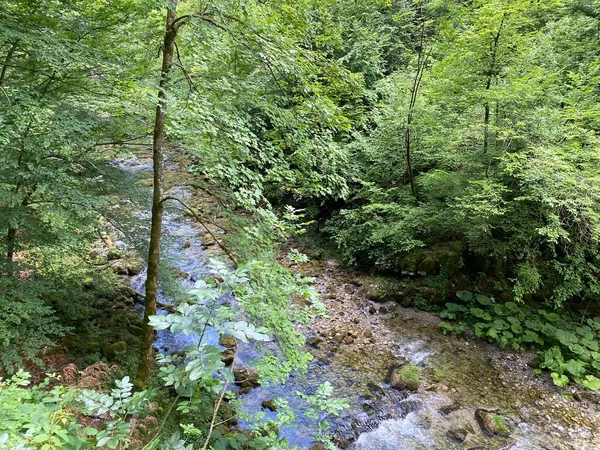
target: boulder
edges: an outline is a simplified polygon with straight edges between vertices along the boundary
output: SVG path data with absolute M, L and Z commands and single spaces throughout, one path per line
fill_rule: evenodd
M 270 399 L 266 400 L 263 400 L 261 404 L 262 407 L 269 410 L 274 412 L 277 411 L 278 408 L 277 407 L 274 399 Z
M 118 248 L 114 247 L 108 251 L 107 256 L 108 261 L 113 261 L 121 259 L 123 257 L 122 253 Z
M 475 418 L 483 432 L 490 437 L 497 436 L 504 436 L 506 437 L 510 435 L 510 430 L 504 416 L 497 410 L 488 410 L 479 408 L 475 412 Z
M 144 262 L 140 260 L 136 260 L 132 261 L 129 261 L 126 266 L 127 271 L 127 275 L 132 276 L 133 276 L 137 275 L 143 271 L 144 267 Z
M 181 248 L 182 249 L 186 249 L 191 247 L 191 242 L 188 240 L 186 240 L 182 243 Z
M 127 343 L 124 341 L 119 341 L 112 344 L 108 344 L 103 347 L 102 351 L 103 355 L 107 360 L 111 360 L 115 357 L 117 352 L 121 352 L 127 350 Z
M 381 283 L 377 282 L 372 283 L 364 284 L 358 289 L 358 293 L 360 296 L 372 301 L 383 301 L 385 297 L 385 290 Z
M 241 369 L 234 369 L 234 376 L 236 383 L 242 388 L 249 388 L 251 389 L 255 387 L 260 386 L 259 375 L 255 370 L 248 368 Z M 242 392 L 242 389 L 239 390 Z
M 416 391 L 419 389 L 420 379 L 420 369 L 412 364 L 405 364 L 407 365 L 393 367 L 390 371 L 389 378 L 389 383 L 392 388 L 400 390 Z
M 418 264 L 417 271 L 418 275 L 425 276 L 429 276 L 437 274 L 439 270 L 439 265 L 437 261 L 431 256 L 427 256 Z
M 112 263 L 112 269 L 115 274 L 120 275 L 128 275 L 128 272 L 127 265 L 124 261 L 120 260 L 117 260 Z
M 236 347 L 237 343 L 237 342 L 234 336 L 230 335 L 221 335 L 219 338 L 219 345 L 220 345 L 228 349 L 232 349 Z
M 234 350 L 229 348 L 222 352 L 221 353 L 221 360 L 226 366 L 230 366 L 233 363 L 234 359 Z
M 409 275 L 413 276 L 417 274 L 419 265 L 424 259 L 424 255 L 422 251 L 415 251 L 417 252 L 410 253 L 403 258 L 400 264 L 402 274 Z
M 458 429 L 454 429 L 448 430 L 447 434 L 447 438 L 451 441 L 458 443 L 462 443 L 467 439 L 468 435 L 469 434 L 467 430 L 463 428 L 456 428 Z

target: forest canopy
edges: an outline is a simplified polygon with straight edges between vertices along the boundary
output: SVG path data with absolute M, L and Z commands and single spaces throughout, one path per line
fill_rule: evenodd
M 233 380 L 213 347 L 159 362 L 171 372 L 160 382 L 153 349 L 155 329 L 172 329 L 203 335 L 207 325 L 244 341 L 277 342 L 277 349 L 264 358 L 264 379 L 305 371 L 311 358 L 304 350 L 305 337 L 296 329 L 324 311 L 309 281 L 280 264 L 282 249 L 290 240 L 313 241 L 345 265 L 394 279 L 419 279 L 435 293 L 426 308 L 438 311 L 459 292 L 473 303 L 473 291 L 524 310 L 528 308 L 592 323 L 583 339 L 594 343 L 600 299 L 600 0 L 278 0 L 272 1 L 202 0 L 0 0 L 0 278 L 0 366 L 3 374 L 17 377 L 0 386 L 14 406 L 30 376 L 19 370 L 39 366 L 50 352 L 62 347 L 83 366 L 117 358 L 127 374 L 117 388 L 126 398 L 101 433 L 82 437 L 74 415 L 58 440 L 22 441 L 34 448 L 83 448 L 87 445 L 126 448 L 125 442 L 159 442 L 164 436 L 139 437 L 118 424 L 145 408 L 148 384 L 176 386 L 199 397 L 179 411 L 199 412 L 206 396 L 218 396 Z M 157 316 L 162 293 L 178 283 L 166 261 L 169 243 L 163 234 L 163 209 L 177 206 L 201 223 L 216 241 L 227 264 L 212 262 L 215 276 L 191 294 L 176 293 L 190 303 L 168 316 Z M 574 381 L 600 390 L 598 343 L 581 352 L 555 334 L 541 346 L 570 354 L 579 366 L 546 365 L 559 385 Z M 153 178 L 140 181 L 118 164 L 140 154 L 152 161 Z M 103 312 L 114 298 L 145 300 L 145 316 L 128 308 L 126 316 Z M 213 446 L 216 415 L 210 411 L 211 424 L 186 433 L 190 442 Z M 325 386 L 312 403 L 331 415 L 342 409 Z M 0 443 L 19 444 L 22 424 L 0 428 Z M 133 290 L 122 278 L 147 273 L 144 293 Z M 523 347 L 536 339 L 514 341 L 512 337 L 485 336 L 503 346 Z M 106 398 L 85 390 L 85 407 L 96 412 Z M 240 305 L 220 311 L 215 299 L 234 292 Z M 47 418 L 63 407 L 71 387 L 62 387 L 55 408 L 39 412 Z M 185 204 L 177 188 L 190 185 L 201 201 Z M 267 449 L 279 440 L 272 430 L 259 438 Z M 30 395 L 43 403 L 48 391 L 36 386 Z M 172 449 L 189 444 L 170 434 Z M 291 252 L 292 263 L 307 261 L 306 255 Z

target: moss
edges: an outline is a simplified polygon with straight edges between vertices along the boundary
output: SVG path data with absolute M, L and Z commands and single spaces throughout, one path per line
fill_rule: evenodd
M 417 273 L 419 264 L 423 261 L 424 257 L 423 252 L 414 252 L 416 253 L 411 253 L 404 257 L 401 263 L 401 267 L 402 273 L 413 275 Z
M 411 363 L 398 368 L 393 369 L 390 378 L 390 384 L 392 388 L 403 390 L 417 391 L 420 384 L 420 369 Z
M 117 352 L 124 352 L 127 348 L 127 343 L 124 341 L 119 341 L 112 344 L 108 344 L 103 347 L 103 355 L 106 359 L 110 360 L 114 359 Z
M 499 414 L 494 414 L 493 419 L 496 426 L 496 432 L 499 434 L 505 433 L 509 432 L 509 428 L 506 424 L 505 417 Z
M 439 268 L 438 262 L 432 257 L 425 257 L 419 264 L 417 270 L 418 274 L 424 276 L 436 274 Z
M 412 364 L 407 364 L 409 365 L 404 366 L 400 372 L 400 375 L 402 379 L 413 382 L 418 383 L 419 383 L 420 379 L 420 371 L 416 366 Z

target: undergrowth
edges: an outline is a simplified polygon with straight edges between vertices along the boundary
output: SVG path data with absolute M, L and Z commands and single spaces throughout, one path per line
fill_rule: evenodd
M 549 370 L 555 384 L 563 387 L 571 381 L 593 390 L 600 390 L 600 317 L 589 318 L 583 323 L 578 324 L 554 312 L 522 306 L 514 302 L 497 303 L 493 297 L 460 290 L 457 294 L 460 303 L 446 303 L 446 308 L 439 315 L 454 322 L 441 321 L 440 326 L 445 334 L 450 332 L 459 333 L 472 329 L 476 335 L 498 345 L 504 349 L 509 348 L 515 350 L 531 348 L 539 351 L 539 372 L 543 369 Z

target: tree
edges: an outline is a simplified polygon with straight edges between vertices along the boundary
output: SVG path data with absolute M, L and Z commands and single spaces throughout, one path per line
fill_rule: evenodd
M 149 318 L 155 315 L 157 309 L 158 281 L 164 200 L 163 195 L 165 131 L 169 89 L 169 81 L 175 50 L 177 33 L 179 25 L 176 21 L 177 0 L 172 0 L 167 9 L 164 39 L 162 49 L 162 58 L 161 73 L 158 92 L 158 102 L 156 107 L 153 137 L 153 149 L 152 153 L 153 165 L 153 187 L 150 236 L 145 287 L 145 301 L 143 330 L 139 361 L 135 383 L 138 388 L 144 386 L 147 382 L 153 358 L 152 346 L 154 338 L 154 331 L 149 322 Z

